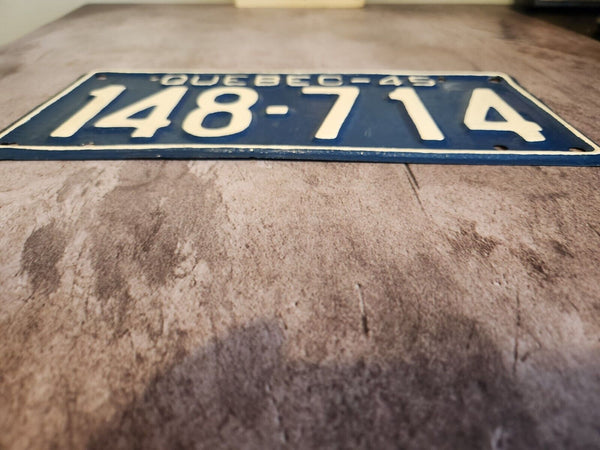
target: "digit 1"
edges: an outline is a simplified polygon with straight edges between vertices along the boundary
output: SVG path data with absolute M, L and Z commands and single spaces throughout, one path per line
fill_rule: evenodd
M 427 141 L 441 141 L 445 139 L 444 135 L 440 130 L 413 88 L 409 87 L 398 87 L 389 94 L 390 99 L 402 102 L 409 116 L 416 128 L 421 139 Z
M 64 138 L 73 136 L 77 132 L 89 121 L 97 115 L 121 94 L 127 88 L 122 85 L 110 85 L 103 88 L 94 90 L 90 92 L 90 96 L 95 97 L 49 135 L 52 137 L 57 137 Z

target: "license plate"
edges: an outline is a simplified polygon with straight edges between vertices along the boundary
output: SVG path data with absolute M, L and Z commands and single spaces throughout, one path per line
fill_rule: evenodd
M 112 71 L 90 73 L 0 133 L 0 158 L 7 159 L 238 158 L 296 159 L 354 161 L 491 164 L 594 165 L 600 164 L 600 148 L 558 116 L 509 77 L 500 73 L 194 73 L 141 73 Z

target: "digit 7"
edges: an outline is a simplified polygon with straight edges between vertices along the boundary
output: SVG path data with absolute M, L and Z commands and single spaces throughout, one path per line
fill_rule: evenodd
M 302 89 L 302 94 L 314 95 L 337 95 L 338 97 L 315 135 L 316 139 L 336 139 L 360 92 L 358 87 L 353 86 L 333 87 L 307 86 Z

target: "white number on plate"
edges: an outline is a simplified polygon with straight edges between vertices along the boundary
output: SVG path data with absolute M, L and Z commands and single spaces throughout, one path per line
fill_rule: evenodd
M 106 116 L 95 123 L 95 127 L 106 128 L 135 128 L 131 135 L 133 137 L 151 138 L 158 129 L 168 126 L 171 122 L 168 118 L 173 110 L 181 100 L 187 89 L 186 87 L 171 87 L 158 92 L 115 112 Z M 144 118 L 132 118 L 133 115 L 140 113 L 149 109 L 151 109 L 150 113 Z
M 349 114 L 359 94 L 359 88 L 354 86 L 334 87 L 311 86 L 302 88 L 302 93 L 310 95 L 314 94 L 321 95 L 337 95 L 338 97 L 315 135 L 316 139 L 336 139 L 342 126 Z
M 250 88 L 242 87 L 220 87 L 206 90 L 199 95 L 197 99 L 197 108 L 190 112 L 184 120 L 182 126 L 184 131 L 192 135 L 199 137 L 219 137 L 232 135 L 242 132 L 250 126 L 252 119 L 252 114 L 250 109 L 258 100 L 258 95 L 256 91 Z M 203 123 L 207 116 L 219 112 L 229 113 L 231 116 L 228 124 L 224 126 L 215 128 L 204 127 Z M 234 95 L 238 97 L 235 101 L 227 103 L 217 102 L 217 98 L 226 95 Z
M 444 140 L 444 136 L 429 113 L 413 88 L 409 87 L 398 87 L 388 95 L 390 99 L 402 102 L 409 116 L 413 122 L 422 140 L 439 141 Z
M 196 99 L 197 107 L 187 114 L 182 123 L 183 131 L 197 137 L 220 137 L 234 135 L 247 129 L 252 123 L 252 108 L 260 98 L 254 89 L 246 87 L 217 87 L 203 90 Z M 181 86 L 173 86 L 149 96 L 98 120 L 93 126 L 104 128 L 133 128 L 132 138 L 151 138 L 159 129 L 171 125 L 169 117 L 189 88 Z M 525 119 L 490 88 L 475 88 L 472 93 L 464 118 L 465 127 L 475 131 L 506 131 L 516 133 L 528 142 L 540 142 L 546 140 L 537 123 Z M 337 98 L 315 134 L 316 139 L 330 140 L 337 138 L 361 91 L 355 86 L 305 86 L 301 92 L 306 95 L 335 95 Z M 64 138 L 71 137 L 99 114 L 124 92 L 126 87 L 122 85 L 112 85 L 90 92 L 91 100 L 51 133 L 51 137 Z M 446 139 L 413 87 L 396 87 L 387 97 L 402 103 L 422 140 L 427 141 L 441 141 Z M 203 124 L 210 114 L 226 113 L 230 115 L 228 124 L 218 127 L 208 127 Z M 486 120 L 487 114 L 492 107 L 505 119 L 501 121 Z M 237 98 L 231 102 L 217 101 L 220 96 L 232 95 Z M 146 117 L 136 119 L 132 116 L 150 110 Z
M 91 91 L 90 96 L 95 97 L 70 118 L 61 125 L 50 134 L 51 137 L 71 137 L 84 126 L 84 125 L 98 114 L 121 94 L 127 88 L 122 85 L 111 85 L 103 88 Z
M 545 137 L 539 132 L 543 129 L 536 123 L 525 119 L 492 90 L 488 88 L 478 88 L 474 89 L 465 114 L 464 121 L 465 125 L 471 130 L 504 131 L 510 131 L 520 135 L 526 142 L 540 142 L 545 140 Z M 485 119 L 490 108 L 494 108 L 506 121 L 489 121 Z

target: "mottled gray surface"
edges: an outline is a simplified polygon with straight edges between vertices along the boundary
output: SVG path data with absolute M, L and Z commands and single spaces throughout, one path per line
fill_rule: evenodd
M 595 168 L 490 167 L 254 161 L 124 161 L 120 162 L 1 162 L 0 172 L 0 448 L 429 448 L 592 448 L 600 446 L 600 171 Z M 93 6 L 84 9 L 0 50 L 0 127 L 4 127 L 84 73 L 96 68 L 234 70 L 397 70 L 408 69 L 499 70 L 507 72 L 590 137 L 598 141 L 600 44 L 500 7 L 372 7 L 355 11 L 238 11 L 230 7 Z

